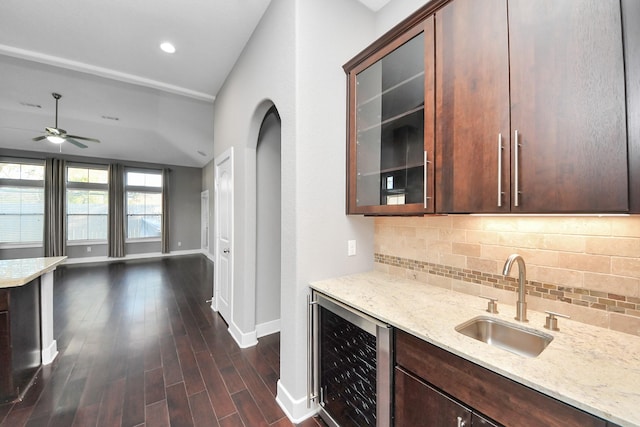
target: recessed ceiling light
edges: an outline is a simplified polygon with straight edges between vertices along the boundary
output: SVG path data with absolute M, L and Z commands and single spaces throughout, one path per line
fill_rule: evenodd
M 175 53 L 176 49 L 174 45 L 168 42 L 163 42 L 160 46 L 160 47 L 164 52 L 169 53 Z

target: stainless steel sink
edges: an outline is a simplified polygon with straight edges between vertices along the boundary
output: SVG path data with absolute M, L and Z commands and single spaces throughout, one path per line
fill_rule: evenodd
M 517 325 L 497 319 L 485 316 L 479 316 L 459 325 L 455 328 L 458 332 L 475 339 L 496 347 L 527 357 L 537 357 L 549 344 L 553 340 L 553 336 L 540 332 L 523 328 Z

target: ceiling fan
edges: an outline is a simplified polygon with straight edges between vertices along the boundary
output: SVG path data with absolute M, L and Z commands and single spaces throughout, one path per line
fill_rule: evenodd
M 40 136 L 33 138 L 33 141 L 40 141 L 44 139 L 55 144 L 60 144 L 66 141 L 80 148 L 87 148 L 88 146 L 78 141 L 78 140 L 89 141 L 99 143 L 98 139 L 66 134 L 66 130 L 58 128 L 58 101 L 62 96 L 57 93 L 51 93 L 56 102 L 55 125 L 54 127 L 45 127 L 45 135 Z

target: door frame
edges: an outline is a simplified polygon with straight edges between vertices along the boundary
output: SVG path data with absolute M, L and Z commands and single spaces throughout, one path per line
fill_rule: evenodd
M 234 240 L 234 177 L 233 154 L 233 147 L 230 147 L 214 159 L 214 253 L 215 251 L 214 272 L 213 295 L 211 307 L 214 311 L 219 312 L 220 290 L 218 284 L 220 280 L 220 258 L 221 250 L 218 237 L 219 233 L 220 200 L 218 186 L 219 166 L 226 161 L 230 161 L 230 195 L 229 199 L 230 203 L 230 227 L 231 241 L 229 257 L 229 319 L 225 319 L 229 325 L 232 323 L 233 313 L 234 273 L 234 252 L 233 248 Z
M 210 220 L 209 197 L 209 190 L 205 190 L 201 192 L 201 250 L 206 251 L 205 255 L 208 255 L 210 244 L 209 238 L 210 226 Z

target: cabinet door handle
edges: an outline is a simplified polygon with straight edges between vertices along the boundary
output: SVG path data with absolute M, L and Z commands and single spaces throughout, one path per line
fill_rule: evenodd
M 502 172 L 502 152 L 503 148 L 502 143 L 502 135 L 503 134 L 499 133 L 498 138 L 498 166 L 497 189 L 497 195 L 498 199 L 497 204 L 498 207 L 502 207 L 502 178 L 501 180 Z
M 427 181 L 428 171 L 428 153 L 425 149 L 424 154 L 424 175 L 423 179 L 424 187 L 424 209 L 427 209 L 428 201 L 431 197 L 429 197 L 428 192 L 428 185 Z
M 462 417 L 458 416 L 457 419 L 457 427 L 463 427 L 465 426 L 465 422 L 464 422 Z
M 314 301 L 312 295 L 307 295 L 307 408 L 310 408 L 312 403 L 317 397 L 315 390 L 316 386 L 314 381 L 315 377 L 315 338 L 313 321 L 314 319 L 314 306 L 317 305 L 317 301 Z
M 519 207 L 519 144 L 520 146 L 519 139 L 519 134 L 518 130 L 515 130 L 514 158 L 515 169 L 514 174 L 515 174 L 514 179 L 514 207 Z

